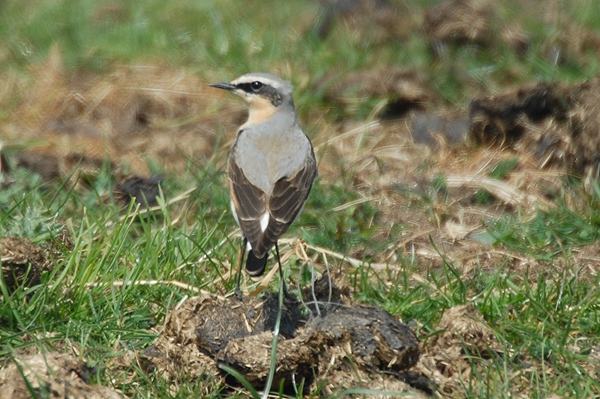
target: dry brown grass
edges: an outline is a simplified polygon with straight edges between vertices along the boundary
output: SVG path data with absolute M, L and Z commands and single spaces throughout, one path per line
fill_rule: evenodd
M 66 76 L 58 48 L 54 48 L 44 64 L 31 71 L 33 78 L 24 91 L 20 102 L 3 128 L 6 147 L 22 146 L 34 153 L 40 153 L 52 158 L 56 164 L 61 176 L 69 176 L 74 163 L 67 160 L 83 158 L 85 163 L 101 165 L 103 159 L 109 159 L 117 169 L 144 176 L 149 175 L 147 161 L 151 159 L 172 173 L 184 173 L 190 159 L 200 165 L 214 155 L 221 132 L 233 137 L 234 127 L 230 125 L 243 117 L 243 109 L 219 101 L 219 94 L 209 91 L 207 82 L 181 69 L 156 65 L 115 66 L 109 74 L 101 76 Z M 220 118 L 216 110 L 235 116 L 232 118 Z

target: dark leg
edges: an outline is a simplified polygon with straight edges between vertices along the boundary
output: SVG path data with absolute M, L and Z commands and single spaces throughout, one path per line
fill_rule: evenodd
M 239 260 L 238 272 L 236 286 L 234 293 L 235 297 L 241 301 L 243 301 L 243 296 L 240 287 L 242 271 L 242 267 L 245 255 L 247 245 L 247 241 L 246 237 L 242 235 L 242 246 L 240 251 Z
M 281 262 L 280 257 L 277 241 L 276 240 L 275 245 L 275 246 L 277 258 L 279 269 L 280 278 L 281 282 L 280 289 L 283 289 L 283 293 L 287 298 L 287 288 L 285 283 L 283 271 Z

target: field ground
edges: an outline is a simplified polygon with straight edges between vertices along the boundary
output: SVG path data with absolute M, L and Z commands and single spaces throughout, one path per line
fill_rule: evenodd
M 458 0 L 381 1 L 373 0 L 260 2 L 212 1 L 133 1 L 30 2 L 0 1 L 0 224 L 2 275 L 0 282 L 0 397 L 172 398 L 246 396 L 254 393 L 208 360 L 201 349 L 162 368 L 147 359 L 176 313 L 209 298 L 230 297 L 240 234 L 230 213 L 223 173 L 228 150 L 247 112 L 240 100 L 207 86 L 252 71 L 270 71 L 292 81 L 300 123 L 313 142 L 320 172 L 302 216 L 280 242 L 287 283 L 298 295 L 329 269 L 347 303 L 379 306 L 414 330 L 420 341 L 421 360 L 407 371 L 393 360 L 375 365 L 342 346 L 314 369 L 306 388 L 297 380 L 279 395 L 336 397 L 342 395 L 387 396 L 394 392 L 413 397 L 600 398 L 600 134 L 600 3 L 589 0 L 565 2 Z M 278 283 L 270 273 L 264 281 L 245 280 L 244 291 L 254 294 L 276 291 Z

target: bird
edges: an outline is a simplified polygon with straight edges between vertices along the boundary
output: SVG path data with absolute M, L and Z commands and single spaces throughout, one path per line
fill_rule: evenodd
M 230 195 L 230 204 L 233 215 L 242 232 L 242 244 L 240 252 L 235 296 L 242 300 L 240 282 L 245 253 L 248 252 L 245 267 L 246 274 L 257 278 L 265 273 L 270 250 L 275 247 L 281 282 L 280 288 L 287 294 L 277 241 L 298 217 L 303 209 L 318 171 L 314 150 L 310 140 L 300 127 L 292 95 L 293 87 L 291 83 L 271 73 L 257 72 L 245 74 L 228 83 L 213 83 L 208 86 L 233 92 L 244 100 L 249 109 L 247 121 L 239 127 L 235 140 L 231 148 L 227 164 L 227 182 Z

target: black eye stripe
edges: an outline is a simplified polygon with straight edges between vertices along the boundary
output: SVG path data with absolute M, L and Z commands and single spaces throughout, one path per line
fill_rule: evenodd
M 262 97 L 268 99 L 272 103 L 274 107 L 278 107 L 282 103 L 283 99 L 281 94 L 278 90 L 273 87 L 257 81 L 253 81 L 255 82 L 241 83 L 236 85 L 237 88 L 244 91 L 248 93 L 256 94 Z M 258 83 L 257 88 L 252 86 Z
M 241 83 L 237 85 L 237 87 L 247 92 L 260 92 L 262 88 L 266 87 L 263 83 L 256 81 L 248 83 Z

